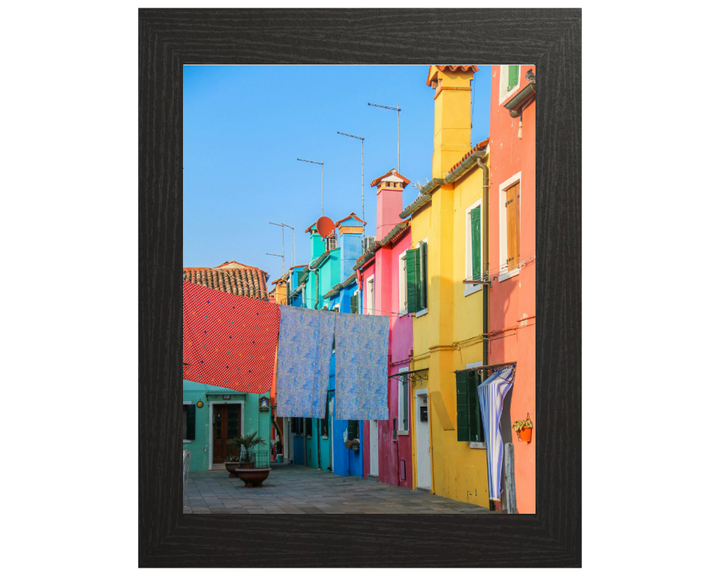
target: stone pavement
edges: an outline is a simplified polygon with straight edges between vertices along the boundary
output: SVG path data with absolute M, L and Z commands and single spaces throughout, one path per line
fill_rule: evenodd
M 238 478 L 229 478 L 226 471 L 191 472 L 187 483 L 187 497 L 184 501 L 184 513 L 203 514 L 495 514 L 488 509 L 464 502 L 459 502 L 438 496 L 425 491 L 392 486 L 370 480 L 353 477 L 341 477 L 328 472 L 297 465 L 273 465 L 271 473 L 261 488 L 246 488 Z

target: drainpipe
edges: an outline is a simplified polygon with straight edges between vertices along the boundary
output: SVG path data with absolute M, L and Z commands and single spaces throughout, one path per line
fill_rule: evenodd
M 482 240 L 483 246 L 483 271 L 486 276 L 489 270 L 489 232 L 488 228 L 489 218 L 489 170 L 487 165 L 488 157 L 488 153 L 484 156 L 477 159 L 477 164 L 483 171 L 482 205 L 483 207 L 483 236 Z M 488 316 L 489 310 L 489 285 L 483 283 L 483 366 L 488 365 L 488 341 L 487 337 L 489 322 Z M 487 277 L 488 282 L 490 277 Z

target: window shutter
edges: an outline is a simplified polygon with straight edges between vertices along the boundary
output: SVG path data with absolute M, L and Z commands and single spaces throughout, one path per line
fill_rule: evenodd
M 189 440 L 194 440 L 196 437 L 195 431 L 196 425 L 196 405 L 187 405 L 187 425 L 186 438 Z
M 358 296 L 359 295 L 355 294 L 351 296 L 351 313 L 353 314 L 357 314 L 358 312 Z
M 474 370 L 468 373 L 468 406 L 470 435 L 470 441 L 477 442 L 485 441 L 483 437 L 478 394 L 477 389 L 479 382 L 477 372 Z
M 419 246 L 420 251 L 419 258 L 419 300 L 418 305 L 420 310 L 427 308 L 427 292 L 428 288 L 427 279 L 427 243 L 421 242 Z
M 519 65 L 512 65 L 508 67 L 508 91 L 512 90 L 518 83 L 519 77 Z
M 519 187 L 519 183 L 513 186 L 506 191 L 506 219 L 507 241 L 507 262 L 508 272 L 517 268 L 519 261 L 519 197 L 518 193 Z
M 457 401 L 457 422 L 456 426 L 457 434 L 457 439 L 460 443 L 469 441 L 468 421 L 468 372 L 461 372 L 456 375 Z
M 418 249 L 408 249 L 406 253 L 406 284 L 408 296 L 408 312 L 412 313 L 420 310 L 418 298 L 419 288 L 418 290 L 419 268 L 418 264 L 419 258 Z
M 472 259 L 472 278 L 475 280 L 479 280 L 482 274 L 481 257 L 481 241 L 480 230 L 481 206 L 478 206 L 470 211 L 471 221 Z
M 348 420 L 348 440 L 359 439 L 359 420 Z

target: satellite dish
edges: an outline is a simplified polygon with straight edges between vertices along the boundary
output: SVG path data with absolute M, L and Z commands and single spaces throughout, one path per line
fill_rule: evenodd
M 324 238 L 328 238 L 334 233 L 335 227 L 333 221 L 329 217 L 321 216 L 316 223 L 316 228 L 318 233 Z

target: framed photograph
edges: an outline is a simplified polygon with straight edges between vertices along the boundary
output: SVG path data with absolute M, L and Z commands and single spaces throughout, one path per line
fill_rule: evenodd
M 581 567 L 581 227 L 581 11 L 576 9 L 321 9 L 186 10 L 144 9 L 139 11 L 140 398 L 139 496 L 139 567 Z M 192 65 L 268 66 L 273 65 L 421 65 L 429 68 L 426 85 L 434 89 L 437 133 L 439 105 L 447 119 L 458 106 L 471 105 L 470 82 L 480 66 L 492 67 L 493 96 L 515 139 L 535 139 L 534 166 L 487 175 L 487 155 L 502 159 L 503 152 L 479 141 L 459 162 L 445 161 L 437 151 L 433 159 L 447 176 L 418 183 L 418 200 L 404 205 L 399 217 L 415 219 L 411 236 L 407 222 L 384 220 L 378 207 L 377 234 L 369 244 L 363 228 L 365 221 L 354 212 L 335 222 L 321 216 L 310 230 L 328 253 L 356 235 L 361 247 L 354 271 L 315 301 L 335 323 L 335 341 L 341 343 L 340 312 L 383 315 L 374 291 L 382 289 L 381 267 L 375 268 L 374 251 L 385 245 L 400 269 L 396 316 L 431 319 L 433 312 L 428 304 L 427 251 L 435 249 L 433 231 L 422 215 L 433 192 L 463 178 L 498 194 L 496 213 L 499 257 L 488 256 L 484 191 L 463 204 L 452 226 L 465 228 L 464 302 L 479 302 L 490 291 L 518 285 L 524 267 L 532 267 L 533 311 L 516 322 L 536 332 L 532 408 L 514 426 L 519 442 L 532 443 L 532 451 L 517 454 L 532 464 L 533 482 L 518 485 L 518 502 L 500 498 L 499 480 L 481 495 L 467 493 L 466 502 L 494 511 L 487 514 L 436 514 L 430 507 L 403 514 L 348 513 L 330 514 L 227 514 L 183 505 L 185 460 L 177 446 L 194 443 L 197 413 L 212 415 L 204 426 L 213 431 L 203 470 L 218 470 L 233 459 L 226 441 L 244 430 L 245 418 L 275 419 L 276 395 L 259 396 L 250 407 L 240 382 L 211 394 L 182 394 L 190 360 L 183 348 L 183 279 L 192 285 L 191 270 L 183 266 L 183 69 Z M 396 461 L 398 490 L 442 486 L 416 452 L 424 429 L 434 424 L 452 432 L 453 447 L 437 446 L 444 470 L 452 463 L 454 445 L 464 441 L 480 455 L 490 444 L 489 398 L 459 408 L 489 373 L 520 375 L 520 363 L 499 354 L 467 358 L 452 380 L 457 389 L 457 414 L 443 416 L 441 393 L 426 385 L 433 368 L 422 363 L 424 351 L 416 347 L 392 358 L 396 413 L 385 420 L 349 421 L 338 431 L 333 419 L 285 418 L 268 439 L 266 469 L 292 454 L 292 443 L 280 430 L 310 438 L 320 468 L 324 446 L 336 442 L 345 458 L 366 458 L 365 473 L 354 473 L 348 462 L 348 476 L 378 476 L 377 448 L 370 439 L 385 434 L 414 455 Z M 400 106 L 369 104 L 398 111 L 398 169 L 367 176 L 387 198 L 411 183 L 400 169 Z M 522 187 L 529 172 L 535 189 L 534 222 L 521 222 Z M 536 233 L 531 253 L 514 238 L 527 228 Z M 301 289 L 303 268 L 296 291 L 291 281 L 283 298 L 313 299 Z M 250 448 L 238 444 L 234 460 L 249 460 Z M 484 324 L 480 340 L 504 337 Z M 337 407 L 334 392 L 322 401 L 330 415 Z M 468 466 L 453 473 L 464 486 Z M 331 448 L 326 449 L 328 469 L 332 468 Z M 297 452 L 295 458 L 312 459 L 312 454 Z M 338 135 L 364 141 L 353 132 Z M 233 261 L 220 266 L 243 267 Z

